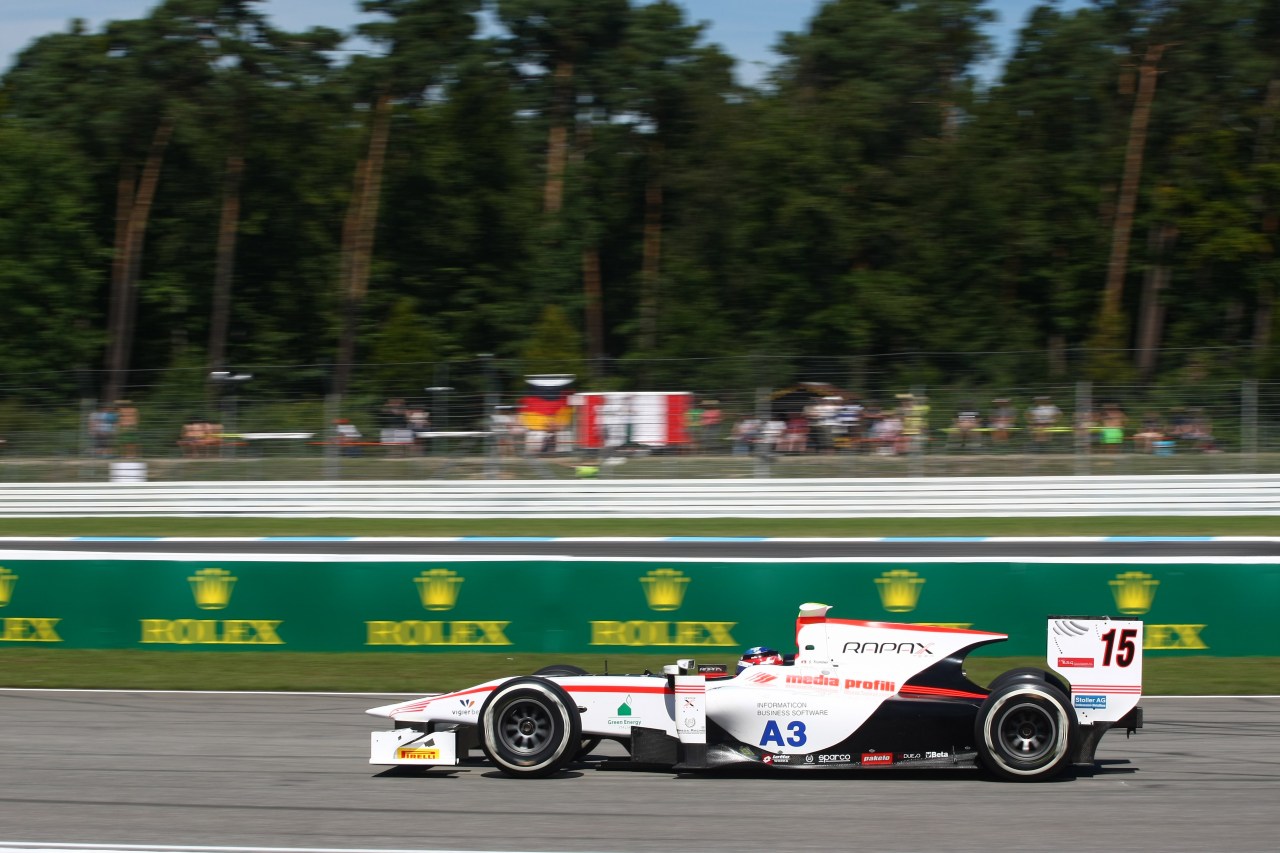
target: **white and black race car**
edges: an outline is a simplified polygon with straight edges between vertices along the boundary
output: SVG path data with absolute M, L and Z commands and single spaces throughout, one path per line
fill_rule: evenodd
M 1035 781 L 1053 778 L 1072 765 L 1092 765 L 1100 737 L 1115 726 L 1132 732 L 1141 727 L 1142 622 L 1104 617 L 1049 617 L 1047 670 L 1024 668 L 1005 672 L 984 688 L 966 678 L 962 661 L 973 649 L 1006 639 L 1008 635 L 952 628 L 830 618 L 826 604 L 803 604 L 796 625 L 797 653 L 728 672 L 728 667 L 702 666 L 685 659 L 657 674 L 590 675 L 570 666 L 549 667 L 531 676 L 504 677 L 466 689 L 373 708 L 366 713 L 394 720 L 394 729 L 372 733 L 371 765 L 450 766 L 459 764 L 475 747 L 506 774 L 529 777 L 554 774 L 607 738 L 624 745 L 632 765 L 690 771 L 754 764 L 788 770 L 875 768 L 981 768 L 1008 780 Z

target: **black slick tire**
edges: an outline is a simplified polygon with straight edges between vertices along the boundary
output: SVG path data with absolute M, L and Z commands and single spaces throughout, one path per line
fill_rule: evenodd
M 1015 680 L 996 686 L 981 706 L 975 724 L 975 739 L 983 765 L 996 776 L 1010 781 L 1045 781 L 1061 773 L 1068 764 L 1074 732 L 1075 718 L 1066 694 L 1051 683 L 1032 680 Z
M 567 692 L 554 682 L 538 677 L 520 677 L 505 682 L 494 690 L 482 705 L 479 716 L 480 738 L 485 755 L 504 773 L 520 777 L 540 777 L 556 773 L 573 760 L 581 747 L 581 721 L 575 705 Z

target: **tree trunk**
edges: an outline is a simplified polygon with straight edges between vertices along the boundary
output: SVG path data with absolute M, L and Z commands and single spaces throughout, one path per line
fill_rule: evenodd
M 548 138 L 546 182 L 544 188 L 544 213 L 557 214 L 563 208 L 564 185 L 568 153 L 568 130 L 572 120 L 572 84 L 574 69 L 572 62 L 562 59 L 557 62 L 554 74 L 554 100 L 552 110 L 552 122 Z
M 123 193 L 117 204 L 117 216 L 126 211 L 123 229 L 117 224 L 117 242 L 113 264 L 113 315 L 111 319 L 107 382 L 103 399 L 113 400 L 119 397 L 124 386 L 130 357 L 142 252 L 151 208 L 158 185 L 163 159 L 173 132 L 173 119 L 165 116 L 157 127 L 135 191 L 132 181 L 121 181 L 119 188 Z
M 598 249 L 595 245 L 584 248 L 582 257 L 588 353 L 588 357 L 593 374 L 599 374 L 602 361 L 604 357 L 602 292 L 600 261 Z
M 341 397 L 346 393 L 354 360 L 359 311 L 367 291 L 371 266 L 371 259 L 380 200 L 380 190 L 388 140 L 391 109 L 391 96 L 381 95 L 375 105 L 367 155 L 357 166 L 352 196 L 344 223 L 340 272 L 340 288 L 342 295 L 342 331 L 335 374 L 333 392 Z
M 1252 336 L 1254 353 L 1260 365 L 1270 349 L 1273 324 L 1276 282 L 1269 277 L 1259 282 L 1254 327 Z M 1254 152 L 1255 163 L 1260 166 L 1269 160 L 1275 125 L 1276 112 L 1280 110 L 1280 78 L 1274 78 L 1269 83 Z M 1276 212 L 1275 200 L 1265 196 L 1257 201 L 1262 213 L 1261 231 L 1266 236 L 1269 246 L 1274 247 L 1280 219 Z
M 1126 150 L 1121 188 L 1119 192 L 1113 228 L 1113 239 L 1103 299 L 1101 329 L 1112 327 L 1116 318 L 1120 316 L 1134 214 L 1142 170 L 1143 154 L 1158 75 L 1158 64 L 1167 45 L 1154 45 L 1149 47 L 1139 69 L 1139 78 Z M 1123 341 L 1110 341 L 1113 346 Z
M 661 250 L 663 202 L 662 165 L 663 149 L 661 143 L 655 141 L 649 147 L 649 165 L 645 197 L 645 210 L 640 301 L 639 309 L 640 351 L 651 355 L 656 352 L 658 336 L 658 314 L 661 262 Z
M 1141 300 L 1139 317 L 1137 365 L 1140 381 L 1149 382 L 1153 377 L 1161 344 L 1166 311 L 1162 296 L 1168 285 L 1170 274 L 1168 255 L 1176 235 L 1176 228 L 1167 224 L 1152 225 L 1147 239 L 1152 263 L 1145 275 Z
M 216 251 L 213 299 L 208 350 L 208 369 L 212 371 L 224 369 L 232 286 L 234 272 L 241 200 L 241 186 L 245 163 L 237 145 L 237 150 L 227 156 L 224 175 L 222 207 Z

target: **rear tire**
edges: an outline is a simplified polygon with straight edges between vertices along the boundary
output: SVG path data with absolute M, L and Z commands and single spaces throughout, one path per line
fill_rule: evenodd
M 495 689 L 481 707 L 479 718 L 481 742 L 485 753 L 498 768 L 509 775 L 524 777 L 540 777 L 556 773 L 573 760 L 581 746 L 581 722 L 575 705 L 567 692 L 555 683 L 539 677 L 519 677 L 506 682 Z
M 1066 695 L 1052 684 L 1025 680 L 1007 682 L 993 690 L 980 709 L 975 724 L 975 737 L 982 763 L 995 775 L 1011 781 L 1044 781 L 1061 773 L 1068 763 L 1074 732 L 1074 715 Z
M 992 680 L 988 688 L 988 692 L 994 692 L 1009 683 L 1018 682 L 1047 683 L 1057 688 L 1065 695 L 1070 695 L 1070 690 L 1067 684 L 1057 675 L 1046 670 L 1034 667 L 1020 667 L 1005 671 Z

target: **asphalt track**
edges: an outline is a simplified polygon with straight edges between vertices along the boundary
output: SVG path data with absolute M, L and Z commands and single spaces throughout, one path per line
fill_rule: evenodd
M 367 765 L 368 732 L 381 722 L 361 712 L 392 697 L 306 694 L 226 694 L 0 690 L 0 847 L 110 845 L 116 849 L 174 849 L 178 847 L 526 851 L 1022 851 L 1026 850 L 1275 851 L 1280 833 L 1280 697 L 1220 698 L 1145 698 L 1146 727 L 1131 740 L 1114 732 L 1103 738 L 1095 770 L 1046 784 L 999 783 L 974 772 L 894 772 L 705 775 L 598 771 L 591 760 L 548 780 L 512 780 L 476 762 L 409 776 Z
M 147 537 L 1 538 L 0 547 L 7 551 L 105 552 L 143 556 L 194 554 L 306 555 L 347 557 L 452 556 L 695 559 L 789 559 L 858 558 L 959 560 L 964 559 L 1075 558 L 1182 559 L 1257 558 L 1280 557 L 1280 537 L 908 537 L 816 539 L 729 537 L 462 537 L 440 538 L 317 537 Z

